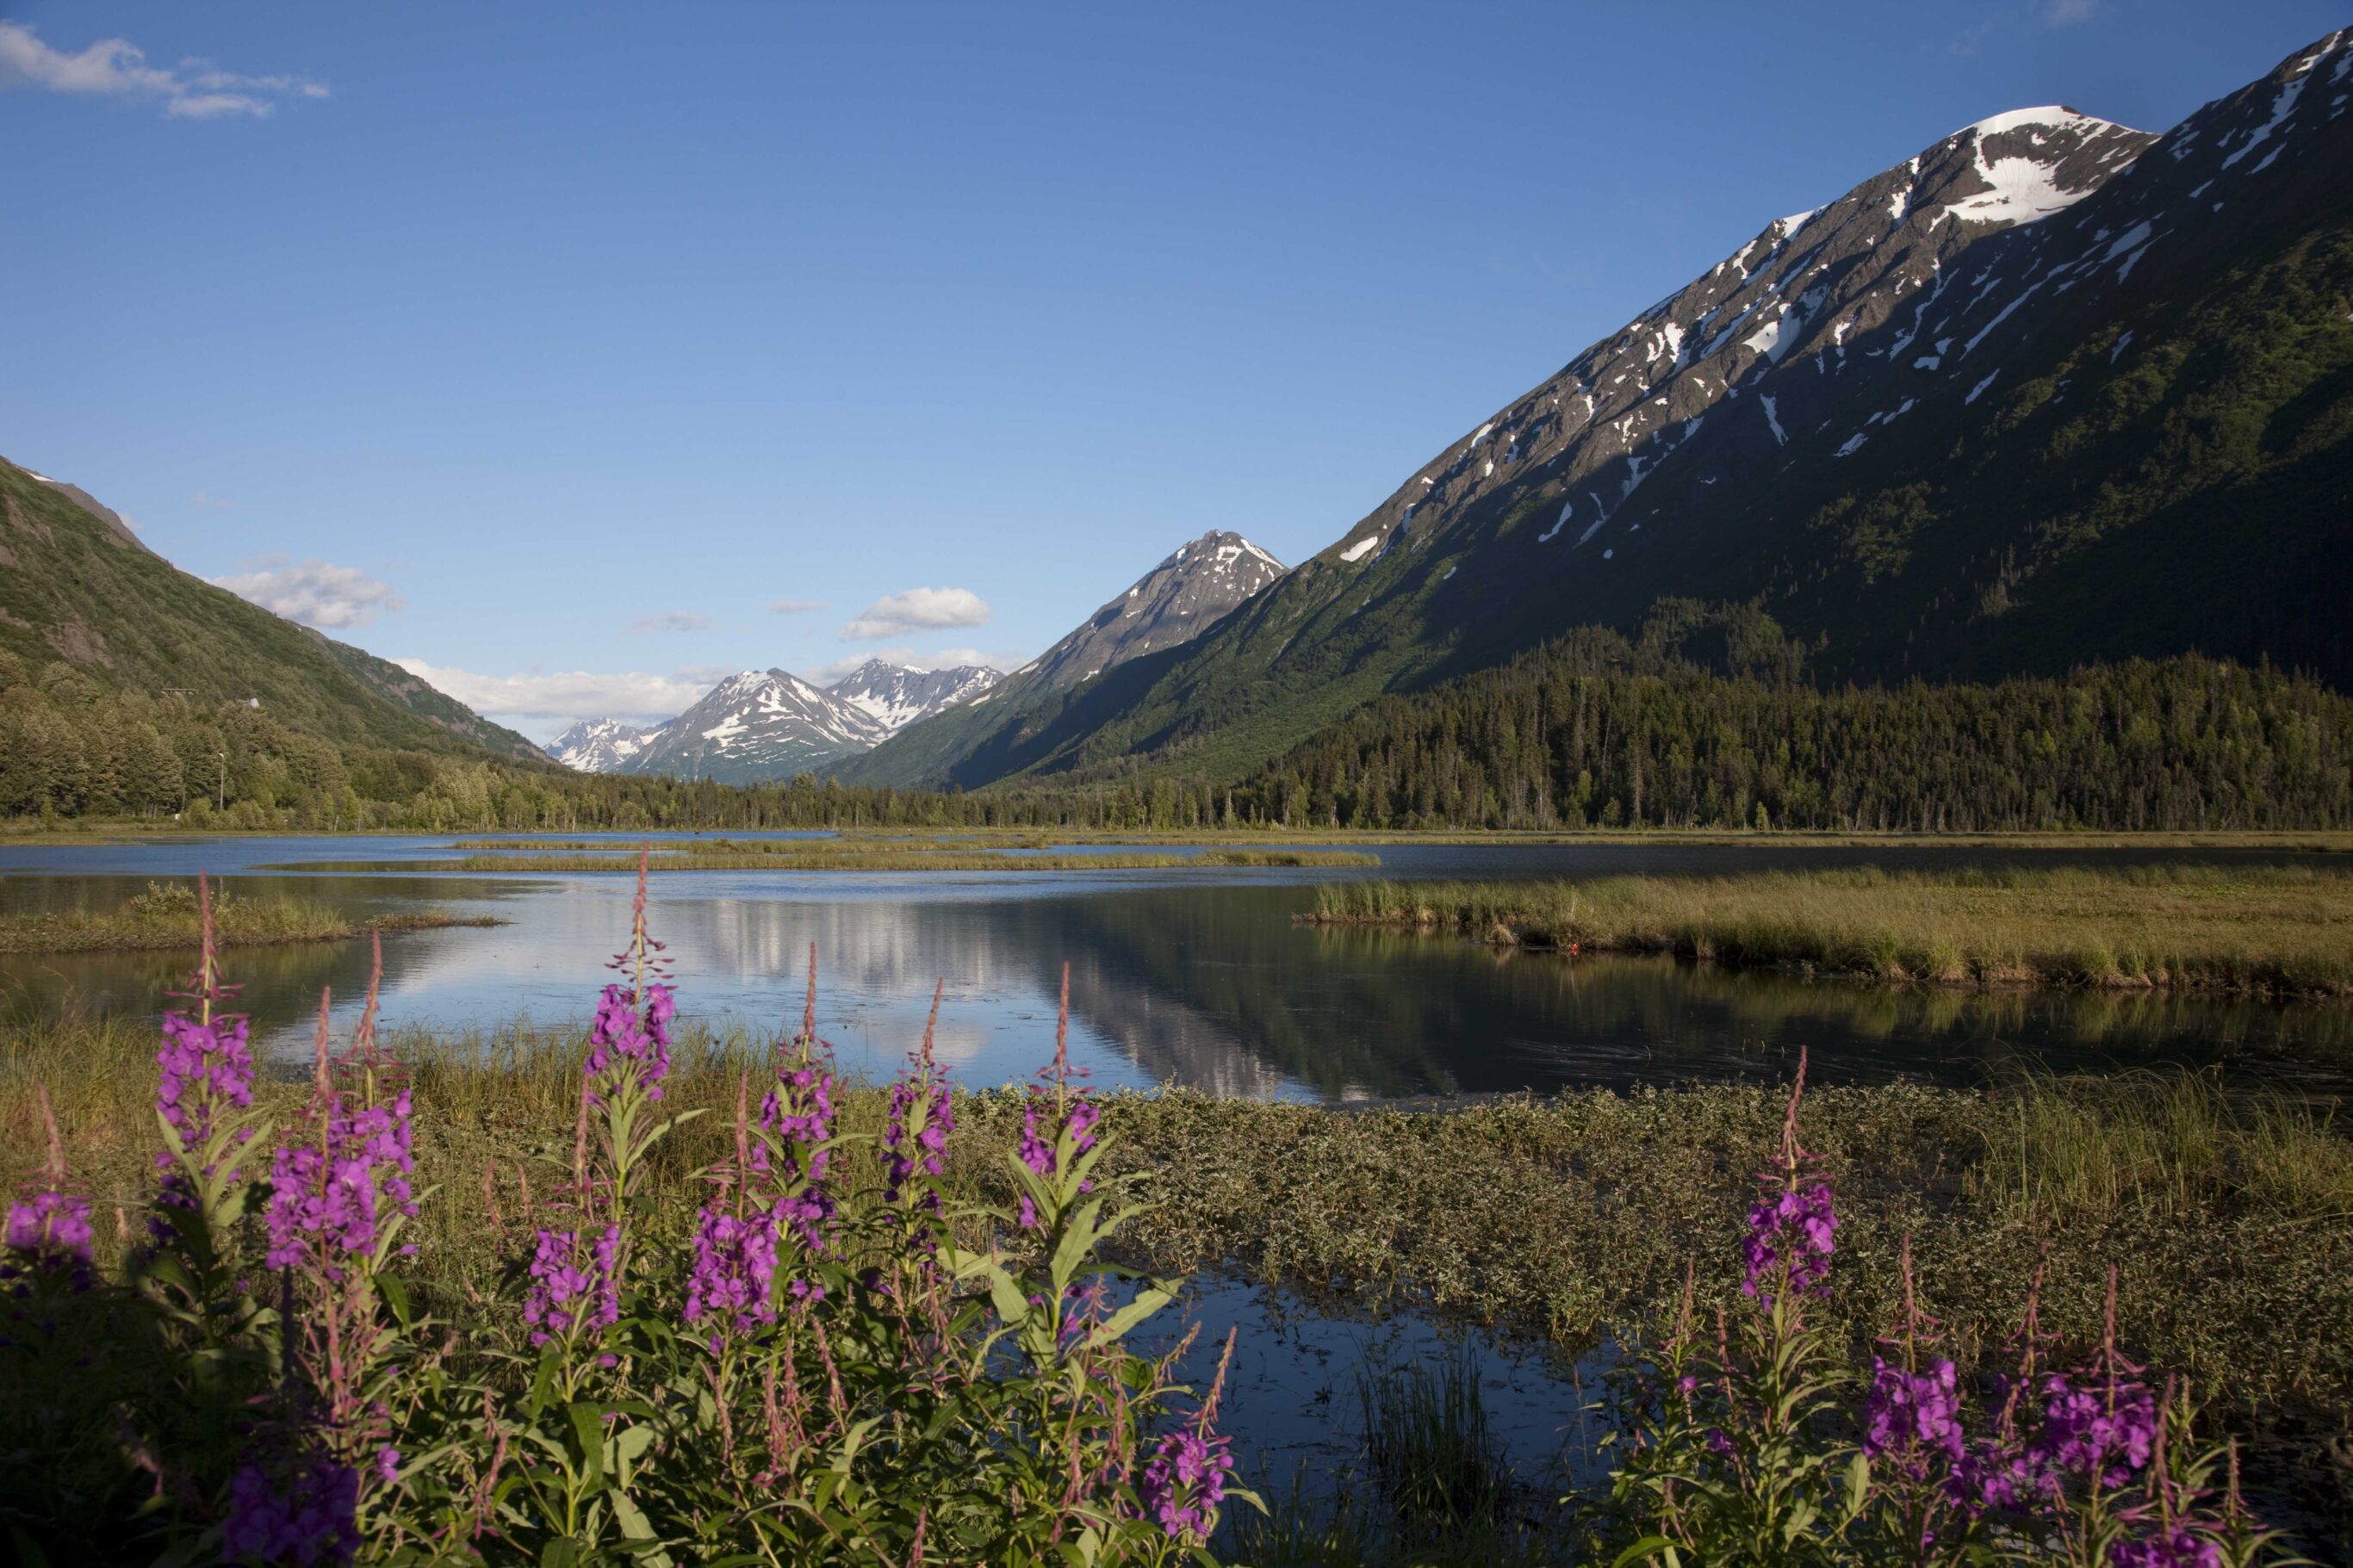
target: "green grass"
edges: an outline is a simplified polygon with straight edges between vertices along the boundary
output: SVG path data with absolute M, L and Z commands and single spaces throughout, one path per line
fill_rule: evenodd
M 1922 873 L 1863 869 L 1754 874 L 1723 878 L 1618 877 L 1520 884 L 1356 882 L 1324 886 L 1306 921 L 1324 924 L 1428 928 L 1470 933 L 1500 944 L 1673 953 L 1743 966 L 1774 965 L 1896 981 L 2209 990 L 2248 994 L 2342 996 L 2353 994 L 2353 872 L 2193 865 L 2118 869 L 1994 869 Z
M 1512 1491 L 1512 1479 L 1486 1412 L 1475 1355 L 1460 1349 L 1439 1359 L 1381 1368 L 1358 1367 L 1356 1384 L 1366 1462 L 1385 1500 L 1400 1521 L 1423 1522 L 1450 1529 L 1494 1524 Z
M 2021 1080 L 1974 1092 L 1907 1084 L 1809 1089 L 1802 1130 L 1840 1200 L 1838 1283 L 1826 1326 L 1861 1351 L 1900 1313 L 1899 1251 L 1911 1240 L 1924 1309 L 1941 1319 L 1962 1364 L 1997 1363 L 2037 1267 L 2043 1268 L 2042 1323 L 2073 1347 L 2096 1341 L 2107 1268 L 2121 1271 L 2121 1333 L 2135 1357 L 2191 1376 L 2248 1444 L 2250 1472 L 2327 1476 L 2353 1385 L 2353 1143 L 2325 1110 L 2271 1093 L 2232 1093 L 2217 1078 L 2177 1075 Z M 1105 1096 L 1109 1169 L 1143 1172 L 1154 1205 L 1123 1239 L 1129 1261 L 1172 1274 L 1234 1267 L 1326 1310 L 1358 1315 L 1409 1308 L 1576 1352 L 1655 1324 L 1694 1265 L 1702 1301 L 1736 1303 L 1745 1202 L 1778 1142 L 1784 1091 L 1765 1085 L 1668 1088 L 1470 1102 L 1439 1111 L 1219 1100 L 1182 1091 Z M 420 1215 L 415 1282 L 426 1310 L 461 1313 L 512 1256 L 532 1199 L 570 1150 L 583 1032 L 520 1026 L 478 1031 L 395 1030 L 386 1042 L 413 1075 Z M 1356 1518 L 1302 1507 L 1250 1528 L 1261 1562 L 1501 1563 L 1544 1560 L 1515 1511 L 1490 1520 L 1459 1500 L 1444 1532 L 1404 1542 L 1392 1488 L 1475 1500 L 1482 1417 L 1472 1391 L 1441 1373 L 1367 1392 L 1367 1435 L 1381 1433 Z M 65 1015 L 0 1031 L 0 1174 L 20 1176 L 40 1159 L 36 1083 L 55 1100 L 73 1174 L 95 1197 L 101 1262 L 133 1237 L 152 1182 L 153 1030 L 139 1021 Z M 739 1082 L 765 1075 L 768 1040 L 681 1021 L 665 1109 L 707 1110 L 662 1143 L 649 1177 L 649 1233 L 683 1245 L 707 1165 L 724 1156 Z M 968 1199 L 1008 1202 L 1003 1153 L 1022 1125 L 1018 1095 L 962 1093 L 948 1175 Z M 841 1096 L 841 1128 L 873 1136 L 884 1123 L 884 1093 L 861 1084 Z M 307 1086 L 291 1075 L 258 1091 L 280 1121 L 297 1116 Z
M 150 882 L 147 889 L 116 910 L 0 914 L 0 953 L 47 953 L 82 952 L 194 949 L 200 943 L 195 890 L 189 885 Z M 463 926 L 488 927 L 502 923 L 488 916 L 462 917 L 434 910 L 393 913 L 355 921 L 324 904 L 293 898 L 251 899 L 222 890 L 214 899 L 216 938 L 224 947 L 345 940 L 372 931 L 400 931 Z
M 1897 1310 L 1897 1245 L 1913 1235 L 1926 1300 L 1964 1350 L 2000 1342 L 2042 1248 L 2049 1248 L 2045 1321 L 2078 1340 L 2095 1332 L 2106 1265 L 2123 1268 L 2126 1331 L 2141 1353 L 2212 1382 L 2235 1399 L 2353 1400 L 2353 1144 L 2321 1111 L 2272 1094 L 2229 1094 L 2211 1077 L 2137 1076 L 2102 1080 L 2028 1080 L 1981 1092 L 1900 1085 L 1810 1091 L 1805 1133 L 1840 1188 L 1843 1329 L 1864 1341 Z M 1685 1258 L 1697 1255 L 1703 1290 L 1728 1300 L 1738 1280 L 1737 1236 L 1749 1178 L 1776 1145 L 1781 1096 L 1770 1087 L 1716 1086 L 1476 1102 L 1441 1113 L 1217 1100 L 1186 1092 L 1106 1097 L 1114 1164 L 1148 1171 L 1160 1203 L 1127 1238 L 1137 1262 L 1187 1272 L 1229 1263 L 1353 1311 L 1404 1304 L 1572 1347 L 1641 1323 L 1681 1287 Z M 481 1171 L 569 1147 L 582 1033 L 522 1026 L 476 1032 L 395 1031 L 387 1039 L 414 1072 L 420 1184 L 440 1188 L 424 1216 L 427 1277 L 485 1266 Z M 32 1086 L 43 1082 L 57 1102 L 73 1168 L 103 1201 L 135 1208 L 150 1181 L 153 1032 L 136 1021 L 65 1016 L 0 1032 L 0 1172 L 21 1173 L 39 1157 Z M 700 1197 L 693 1173 L 723 1152 L 740 1074 L 765 1071 L 764 1039 L 693 1026 L 681 1028 L 667 1106 L 712 1110 L 665 1143 L 655 1199 L 684 1215 Z M 952 1170 L 973 1194 L 998 1193 L 1001 1151 L 1019 1127 L 1019 1099 L 986 1091 L 962 1097 Z M 883 1096 L 869 1086 L 845 1096 L 847 1125 L 880 1129 Z M 262 1089 L 290 1115 L 303 1089 L 291 1079 Z

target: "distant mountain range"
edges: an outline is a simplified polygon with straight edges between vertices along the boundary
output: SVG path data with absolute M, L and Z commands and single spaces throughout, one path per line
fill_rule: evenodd
M 908 728 L 903 735 L 834 765 L 833 774 L 850 783 L 910 783 L 975 766 L 977 755 L 997 737 L 1019 731 L 1028 713 L 1111 669 L 1187 644 L 1283 576 L 1287 569 L 1273 555 L 1235 532 L 1212 530 L 1182 546 L 1032 661 L 1007 678 L 987 696 Z
M 609 718 L 584 721 L 549 744 L 548 752 L 567 765 L 587 772 L 668 774 L 742 783 L 821 771 L 852 781 L 864 777 L 865 759 L 903 731 L 919 729 L 937 743 L 957 732 L 940 721 L 965 720 L 987 704 L 1072 688 L 1107 668 L 1188 640 L 1280 576 L 1284 569 L 1273 556 L 1237 534 L 1214 530 L 1186 544 L 1011 677 L 979 665 L 921 671 L 873 658 L 828 687 L 818 687 L 780 669 L 745 671 L 723 681 L 686 713 L 655 728 L 638 729 Z
M 1492 666 L 1581 625 L 1630 631 L 1667 601 L 1752 605 L 1802 638 L 1816 679 L 1880 681 L 2061 673 L 2080 661 L 2192 651 L 2296 667 L 2353 687 L 2353 30 L 2332 34 L 2159 137 L 2057 107 L 2010 111 L 1961 129 L 1816 209 L 1776 219 L 1723 260 L 1465 431 L 1330 545 L 1195 637 L 1061 684 L 935 718 L 846 765 L 843 776 L 934 785 L 1134 768 L 1233 779 L 1369 700 Z
M 1433 691 L 1584 628 L 1774 626 L 1790 641 L 1775 679 L 1895 684 L 2063 673 L 2079 664 L 2192 652 L 2292 668 L 2353 688 L 2353 32 L 2335 32 L 2158 136 L 2057 107 L 2015 110 L 1965 127 L 1813 210 L 1775 219 L 1726 258 L 1446 444 L 1373 510 L 1295 570 L 1222 531 L 1188 542 L 1020 670 L 915 670 L 875 659 L 827 688 L 775 668 L 737 673 L 664 725 L 587 720 L 543 750 L 395 667 L 180 572 L 148 550 L 123 520 L 72 484 L 0 460 L 0 650 L 29 684 L 60 662 L 121 700 L 266 711 L 271 724 L 333 743 L 374 787 L 409 796 L 450 757 L 744 783 L 814 771 L 848 782 L 937 786 L 1155 773 L 1242 781 L 1377 698 Z M 381 752 L 442 753 L 384 765 Z
M 781 669 L 745 670 L 722 681 L 686 712 L 663 724 L 640 729 L 609 718 L 583 721 L 546 747 L 556 761 L 584 772 L 659 774 L 748 784 L 812 771 L 871 748 L 913 722 L 987 691 L 1000 678 L 997 671 L 979 665 L 919 671 L 872 658 L 830 687 L 819 687 Z

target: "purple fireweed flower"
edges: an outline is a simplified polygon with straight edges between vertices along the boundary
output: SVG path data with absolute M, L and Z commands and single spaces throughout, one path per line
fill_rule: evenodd
M 36 1258 L 60 1258 L 89 1262 L 92 1237 L 90 1217 L 91 1204 L 88 1196 L 53 1190 L 38 1192 L 8 1206 L 4 1241 L 9 1250 Z
M 2112 1379 L 2105 1388 L 2074 1387 L 2063 1374 L 2052 1373 L 2042 1384 L 2042 1427 L 2029 1455 L 2051 1471 L 2078 1476 L 2110 1488 L 2121 1486 L 2150 1461 L 2158 1436 L 2158 1421 L 2155 1402 L 2147 1387 L 2128 1380 Z
M 1069 1100 L 1067 1111 L 1060 1127 L 1051 1125 L 1052 1109 L 1036 1098 L 1026 1110 L 1018 1150 L 1019 1158 L 1028 1168 L 1041 1177 L 1051 1177 L 1057 1171 L 1059 1141 L 1065 1131 L 1071 1136 L 1074 1154 L 1083 1154 L 1092 1148 L 1097 1141 L 1093 1130 L 1101 1116 L 1101 1108 L 1082 1092 Z M 1038 1228 L 1040 1219 L 1032 1198 L 1026 1193 L 1020 1195 L 1018 1223 L 1025 1228 Z M 1041 1115 L 1050 1124 L 1041 1129 Z
M 671 1068 L 670 1025 L 676 1013 L 672 988 L 659 983 L 646 985 L 643 994 L 616 984 L 604 987 L 592 1028 L 586 1070 L 591 1081 L 613 1075 L 615 1089 L 633 1073 L 636 1084 L 649 1100 L 658 1100 L 663 1096 L 660 1085 Z M 607 1097 L 592 1088 L 591 1101 L 602 1105 Z
M 1963 1461 L 1965 1449 L 1955 1363 L 1939 1357 L 1927 1371 L 1916 1373 L 1873 1357 L 1873 1377 L 1866 1400 L 1863 1449 L 1873 1459 L 1887 1458 L 1915 1479 L 1924 1479 L 1939 1458 L 1947 1468 Z
M 881 1156 L 885 1174 L 885 1202 L 899 1203 L 904 1188 L 919 1174 L 934 1179 L 944 1172 L 945 1143 L 954 1125 L 950 1089 L 944 1084 L 927 1086 L 903 1077 L 892 1084 L 888 1119 Z M 923 1111 L 920 1127 L 911 1134 L 908 1121 L 920 1104 Z M 924 1194 L 925 1205 L 936 1211 L 940 1204 L 936 1192 Z
M 1748 1219 L 1749 1234 L 1743 1247 L 1746 1270 L 1742 1292 L 1771 1306 L 1774 1277 L 1786 1260 L 1789 1289 L 1800 1294 L 1821 1291 L 1834 1248 L 1833 1236 L 1837 1224 L 1830 1185 L 1820 1182 L 1807 1187 L 1768 1194 L 1753 1207 Z
M 526 1292 L 523 1310 L 533 1346 L 582 1329 L 597 1330 L 619 1321 L 618 1253 L 620 1235 L 617 1226 L 607 1226 L 586 1246 L 579 1231 L 539 1229 L 533 1257 L 527 1270 L 532 1282 Z
M 396 1480 L 400 1458 L 399 1451 L 396 1447 L 386 1445 L 380 1447 L 376 1455 L 375 1468 L 379 1480 L 386 1486 L 393 1484 Z
M 316 1247 L 319 1266 L 330 1279 L 341 1279 L 339 1259 L 370 1258 L 376 1247 L 381 1217 L 393 1208 L 412 1217 L 418 1212 L 410 1178 L 414 1172 L 410 1092 L 403 1088 L 390 1103 L 354 1111 L 344 1110 L 339 1099 L 330 1101 L 319 1143 L 280 1147 L 273 1161 L 271 1194 L 266 1216 L 269 1243 L 266 1259 L 272 1268 L 302 1267 Z
M 1227 1449 L 1229 1439 L 1187 1427 L 1161 1437 L 1137 1480 L 1137 1494 L 1146 1518 L 1155 1522 L 1171 1540 L 1191 1543 L 1205 1542 L 1214 1526 L 1234 1462 Z
M 771 1179 L 777 1194 L 777 1213 L 812 1253 L 825 1251 L 824 1230 L 837 1210 L 822 1185 L 830 1152 L 820 1146 L 830 1138 L 834 1115 L 835 1077 L 822 1066 L 807 1063 L 797 1068 L 780 1068 L 776 1082 L 762 1099 L 758 1125 L 784 1144 L 781 1168 L 775 1168 L 765 1142 L 755 1142 L 749 1150 L 752 1170 Z
M 2221 1568 L 2223 1561 L 2220 1543 L 2210 1536 L 2180 1524 L 2142 1540 L 2121 1542 L 2110 1548 L 2109 1561 L 2116 1568 Z
M 357 1471 L 322 1456 L 281 1479 L 259 1464 L 246 1464 L 231 1481 L 228 1510 L 223 1521 L 222 1547 L 227 1556 L 270 1563 L 346 1564 L 353 1561 L 361 1542 L 356 1523 L 359 1481 Z
M 90 1289 L 94 1282 L 90 1263 L 90 1200 L 85 1195 L 51 1188 L 41 1190 L 8 1205 L 4 1237 L 0 1241 L 6 1256 L 0 1259 L 0 1289 L 27 1288 L 22 1283 L 37 1275 L 64 1279 L 75 1292 Z
M 181 1152 L 199 1150 L 212 1134 L 215 1118 L 225 1106 L 242 1110 L 251 1104 L 254 1066 L 248 1040 L 248 1021 L 243 1016 L 217 1016 L 207 1025 L 179 1014 L 165 1013 L 163 1022 L 164 1043 L 155 1058 L 160 1069 L 156 1108 L 176 1136 Z M 165 1152 L 157 1155 L 158 1167 L 168 1167 L 173 1156 Z
M 714 1316 L 746 1335 L 775 1322 L 774 1280 L 777 1261 L 777 1220 L 774 1215 L 754 1210 L 741 1216 L 707 1205 L 701 1211 L 682 1318 L 691 1324 Z M 723 1335 L 714 1331 L 707 1342 L 715 1352 Z
M 1976 1517 L 1989 1510 L 2016 1510 L 2057 1494 L 2055 1479 L 2012 1438 L 2000 1438 L 1971 1443 L 1949 1471 L 1945 1489 L 1949 1500 Z

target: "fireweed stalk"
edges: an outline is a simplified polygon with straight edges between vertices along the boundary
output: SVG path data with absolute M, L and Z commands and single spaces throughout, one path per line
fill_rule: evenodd
M 238 1331 L 256 1309 L 242 1301 L 232 1312 L 199 1311 L 201 1305 L 237 1295 L 222 1247 L 254 1198 L 241 1162 L 249 1144 L 268 1135 L 268 1121 L 253 1105 L 253 1067 L 246 1016 L 225 1010 L 239 987 L 224 982 L 219 967 L 208 878 L 198 874 L 200 958 L 186 991 L 173 997 L 185 1005 L 164 1012 L 156 1103 L 163 1146 L 154 1158 L 160 1182 L 149 1222 L 150 1246 L 141 1256 L 143 1281 L 167 1311 L 195 1314 L 216 1336 Z
M 763 1095 L 748 1155 L 748 1183 L 757 1185 L 759 1201 L 769 1205 L 782 1235 L 788 1236 L 806 1258 L 827 1257 L 833 1245 L 831 1235 L 839 1210 L 826 1183 L 832 1158 L 838 1087 L 831 1047 L 816 1034 L 817 969 L 815 943 L 809 945 L 806 998 L 799 1032 L 773 1053 L 773 1080 Z M 786 1288 L 797 1300 L 823 1289 L 806 1270 L 792 1272 Z
M 1620 1406 L 1630 1414 L 1625 1460 L 1614 1472 L 1597 1544 L 1614 1563 L 2065 1564 L 2065 1568 L 2244 1568 L 2300 1563 L 2247 1513 L 2237 1491 L 2235 1450 L 2196 1442 L 2188 1392 L 2173 1380 L 2156 1394 L 2116 1344 L 2114 1268 L 2098 1356 L 2073 1373 L 2043 1371 L 2050 1345 L 2039 1324 L 2039 1268 L 2017 1333 L 2017 1373 L 1994 1384 L 1990 1418 L 1974 1411 L 1971 1386 L 1936 1349 L 1936 1321 L 1919 1306 L 1908 1238 L 1900 1253 L 1905 1314 L 1862 1379 L 1838 1365 L 1805 1313 L 1831 1288 L 1836 1220 L 1831 1184 L 1808 1174 L 1815 1160 L 1798 1141 L 1806 1059 L 1801 1053 L 1775 1169 L 1767 1172 L 1742 1244 L 1744 1317 L 1736 1329 L 1720 1308 L 1711 1347 L 1695 1309 L 1694 1275 L 1656 1357 L 1620 1380 Z M 1849 1415 L 1845 1392 L 1860 1383 L 1863 1397 Z
M 46 1139 L 46 1160 L 20 1197 L 10 1203 L 5 1215 L 5 1234 L 0 1234 L 0 1293 L 21 1296 L 62 1288 L 72 1295 L 87 1292 L 92 1286 L 90 1198 L 70 1186 L 57 1121 L 45 1086 L 37 1086 L 36 1094 Z
M 407 1274 L 417 1133 L 401 1069 L 375 1048 L 375 989 L 349 1051 L 315 1045 L 309 1101 L 280 1139 L 252 1110 L 251 1064 L 209 945 L 159 1064 L 167 1201 L 127 1287 L 99 1277 L 52 1327 L 35 1310 L 46 1297 L 0 1293 L 0 1390 L 45 1437 L 29 1496 L 68 1494 L 48 1479 L 95 1471 L 114 1507 L 26 1517 L 53 1560 L 542 1563 L 631 1560 L 1018 1564 L 1199 1563 L 1219 1508 L 1240 1498 L 1207 1408 L 1180 1421 L 1179 1355 L 1136 1356 L 1124 1338 L 1172 1293 L 1099 1259 L 1103 1242 L 1136 1209 L 1126 1179 L 1095 1173 L 1108 1142 L 1070 1080 L 1066 1026 L 1027 1152 L 1007 1141 L 1034 1229 L 1008 1211 L 951 1207 L 941 1180 L 954 1101 L 928 1048 L 918 1048 L 886 1162 L 844 1161 L 832 1066 L 808 1004 L 765 1086 L 739 1079 L 735 1137 L 693 1226 L 670 1231 L 653 1201 L 648 1156 L 674 1123 L 659 1115 L 673 1005 L 648 931 L 641 880 L 623 983 L 605 994 L 582 1066 L 571 1147 L 536 1194 L 518 1165 L 515 1207 L 486 1179 L 483 1208 L 494 1234 L 519 1237 L 503 1275 L 459 1274 L 445 1321 L 414 1313 Z M 16 1251 L 79 1260 L 86 1216 L 54 1152 L 11 1215 Z
M 366 999 L 351 1047 L 340 1057 L 329 1054 L 332 993 L 322 990 L 305 1137 L 277 1146 L 264 1213 L 267 1264 L 280 1279 L 280 1380 L 273 1413 L 252 1434 L 232 1484 L 222 1535 L 226 1550 L 264 1561 L 348 1561 L 360 1538 L 360 1519 L 398 1479 L 402 1454 L 391 1438 L 392 1414 L 384 1384 L 407 1328 L 396 1297 L 390 1308 L 378 1282 L 394 1259 L 415 1251 L 400 1240 L 404 1226 L 417 1215 L 410 1093 L 399 1067 L 380 1053 L 375 1035 L 383 963 L 379 938 L 375 946 Z

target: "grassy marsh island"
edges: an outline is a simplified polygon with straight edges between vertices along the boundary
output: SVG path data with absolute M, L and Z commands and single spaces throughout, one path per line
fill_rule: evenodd
M 976 848 L 909 842 L 797 840 L 770 843 L 713 843 L 680 850 L 656 849 L 647 859 L 652 871 L 773 870 L 792 871 L 1002 871 L 1023 872 L 1256 867 L 1363 867 L 1381 864 L 1377 856 L 1362 852 L 1286 848 L 1207 848 L 1192 855 L 1166 852 L 1065 852 Z M 554 873 L 598 872 L 635 873 L 638 863 L 636 852 L 541 852 L 473 853 L 457 860 L 419 862 L 404 868 L 422 873 L 465 872 Z
M 114 910 L 0 913 L 0 953 L 47 953 L 196 949 L 201 938 L 195 888 L 187 884 L 150 882 L 147 889 Z M 490 916 L 461 916 L 433 910 L 388 912 L 356 921 L 318 901 L 288 897 L 249 898 L 223 889 L 215 892 L 213 901 L 216 940 L 223 947 L 344 941 L 374 931 L 395 932 L 458 927 L 492 927 L 501 922 Z
M 1901 982 L 2178 988 L 2264 995 L 2353 996 L 2353 870 L 2186 865 L 2116 868 L 1999 868 L 1891 872 L 1871 868 L 1699 878 L 1630 876 L 1520 883 L 1361 881 L 1320 887 L 1314 910 L 1297 918 L 1315 924 L 1448 931 L 1513 945 L 1600 952 L 1667 952 L 1737 966 L 1770 966 Z

